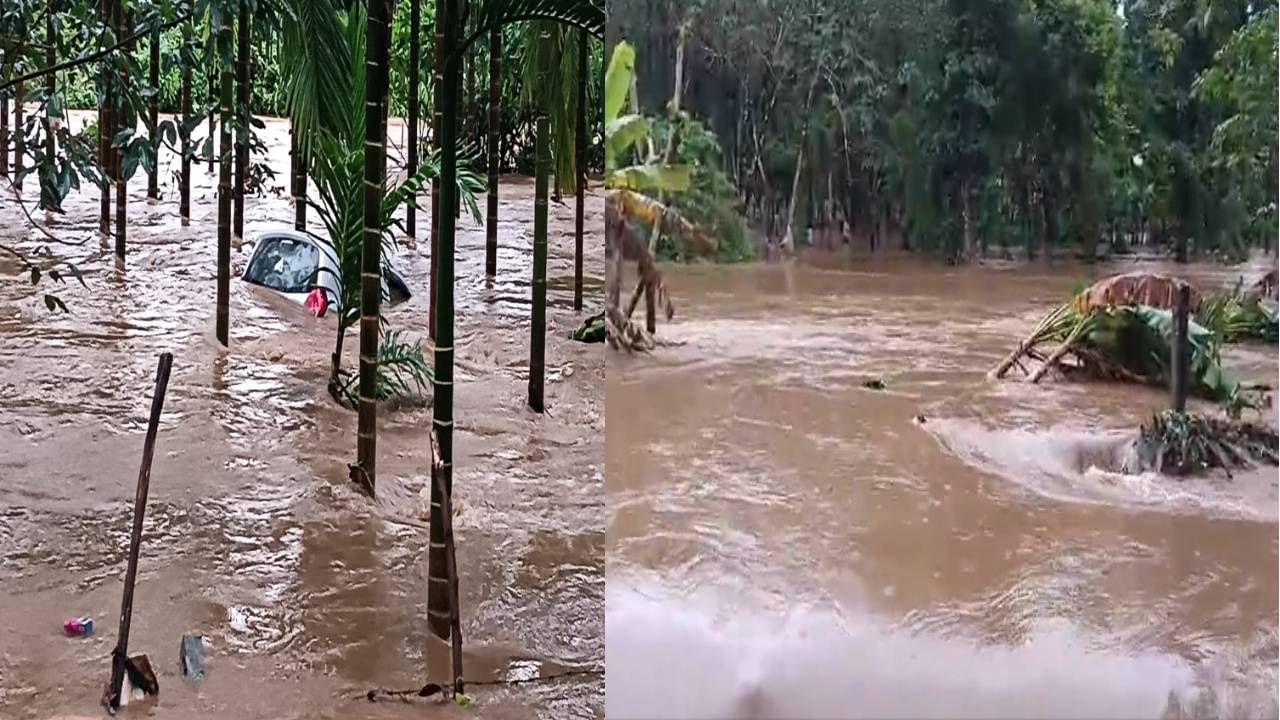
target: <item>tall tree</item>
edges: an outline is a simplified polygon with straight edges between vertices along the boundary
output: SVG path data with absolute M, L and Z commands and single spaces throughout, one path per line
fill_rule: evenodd
M 408 160 L 407 172 L 411 177 L 417 172 L 419 161 L 419 149 L 418 145 L 420 100 L 420 78 L 421 12 L 421 0 L 410 0 L 410 31 L 408 81 L 408 137 L 407 144 Z M 416 237 L 417 198 L 413 198 L 408 201 L 406 211 L 406 232 L 409 237 Z
M 230 258 L 232 237 L 232 209 L 233 199 L 232 176 L 233 148 L 232 143 L 234 71 L 229 52 L 218 56 L 218 64 L 221 70 L 219 112 L 219 181 L 218 204 L 216 325 L 216 338 L 225 348 L 229 343 Z M 213 17 L 218 30 L 220 49 L 230 49 L 234 40 L 232 14 L 224 8 Z
M 194 18 L 182 23 L 182 37 L 183 41 L 181 59 L 182 70 L 181 87 L 181 108 L 182 122 L 180 129 L 182 159 L 180 169 L 180 210 L 181 224 L 187 227 L 190 223 L 190 204 L 192 169 L 192 154 L 194 150 L 191 140 L 190 126 L 192 113 L 193 67 L 195 50 L 194 41 Z M 186 10 L 191 11 L 191 0 L 186 0 Z
M 574 311 L 581 311 L 583 291 L 583 259 L 587 137 L 587 81 L 590 40 L 588 33 L 580 28 L 579 33 L 578 55 L 577 122 L 575 163 L 576 167 L 575 250 L 574 302 Z
M 113 154 L 113 165 L 116 195 L 115 202 L 115 255 L 117 266 L 123 267 L 126 259 L 128 191 L 124 147 L 118 147 Z M 136 131 L 136 115 L 130 112 L 126 97 L 129 80 L 127 65 L 121 61 L 118 70 L 118 91 L 115 96 L 114 114 L 117 119 L 113 131 Z M 129 31 L 131 12 L 126 10 L 122 3 L 118 0 L 115 7 L 116 35 L 121 38 L 126 37 Z M 126 51 L 133 51 L 133 42 L 126 44 Z
M 501 27 L 493 27 L 489 34 L 489 78 L 488 139 L 486 144 L 488 181 L 486 231 L 486 276 L 493 277 L 496 273 L 497 239 L 499 204 L 499 174 L 501 125 L 501 110 L 503 37 Z
M 528 404 L 535 412 L 541 413 L 545 411 L 544 396 L 545 365 L 546 309 L 547 222 L 548 178 L 550 171 L 550 122 L 546 113 L 539 113 L 536 123 L 535 147 L 538 159 L 535 174 L 535 192 L 531 294 L 531 329 Z
M 434 18 L 433 81 L 433 96 L 432 147 L 436 152 L 441 152 L 442 120 L 442 87 L 444 82 L 443 67 L 445 31 L 446 5 L 451 0 L 435 0 Z M 437 331 L 438 320 L 439 254 L 440 202 L 441 190 L 439 182 L 433 182 L 431 192 L 431 224 L 428 329 L 429 337 L 438 342 Z
M 236 116 L 235 174 L 233 236 L 233 242 L 239 245 L 244 237 L 245 192 L 249 174 L 251 127 L 251 106 L 252 92 L 250 71 L 252 45 L 251 41 L 252 23 L 249 0 L 240 0 L 237 33 L 238 46 L 236 87 L 237 91 Z
M 158 162 L 159 138 L 158 134 L 159 120 L 160 51 L 161 34 L 158 26 L 152 30 L 149 40 L 149 83 L 152 93 L 147 101 L 150 140 L 156 151 L 156 160 L 152 162 L 147 172 L 147 199 L 153 203 L 159 199 L 158 181 L 159 173 Z
M 389 55 L 391 11 L 391 0 L 370 0 L 367 21 L 367 66 L 364 159 L 364 236 L 363 240 L 360 339 L 360 394 L 358 418 L 357 463 L 364 471 L 369 491 L 373 492 L 376 486 L 377 355 L 380 335 L 381 267 L 381 216 L 385 181 L 386 117 L 383 109 L 389 84 Z

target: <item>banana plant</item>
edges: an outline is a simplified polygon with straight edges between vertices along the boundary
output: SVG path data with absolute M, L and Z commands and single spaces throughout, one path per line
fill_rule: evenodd
M 619 166 L 627 158 L 633 158 L 642 153 L 639 148 L 647 148 L 652 122 L 648 117 L 638 113 L 621 114 L 635 79 L 635 49 L 626 42 L 620 42 L 614 49 L 605 80 L 605 118 L 606 138 L 605 143 L 606 187 L 615 190 L 626 190 L 644 193 L 663 192 L 679 193 L 689 190 L 692 171 L 688 165 L 667 163 L 648 150 L 643 151 L 645 156 L 640 162 L 632 162 Z

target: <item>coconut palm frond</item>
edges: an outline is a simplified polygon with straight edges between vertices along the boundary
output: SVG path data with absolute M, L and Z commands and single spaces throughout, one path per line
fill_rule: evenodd
M 334 127 L 341 123 L 335 115 L 348 105 L 348 98 L 354 97 L 347 41 L 348 34 L 341 17 L 330 3 L 313 0 L 285 0 L 287 12 L 282 14 L 282 76 L 286 78 L 285 97 L 294 132 L 304 151 L 310 153 L 314 132 L 322 127 Z
M 584 29 L 596 37 L 603 38 L 605 25 L 605 0 L 487 0 L 471 11 L 477 20 L 475 30 L 465 39 L 468 44 L 478 37 L 485 37 L 492 27 L 523 21 L 548 20 Z

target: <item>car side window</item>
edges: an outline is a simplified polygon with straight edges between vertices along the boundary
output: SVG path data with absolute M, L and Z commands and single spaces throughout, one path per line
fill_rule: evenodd
M 251 282 L 285 293 L 294 293 L 305 292 L 311 288 L 313 276 L 316 270 L 319 258 L 318 250 L 312 245 L 289 238 L 269 238 L 266 243 L 256 255 L 244 277 Z

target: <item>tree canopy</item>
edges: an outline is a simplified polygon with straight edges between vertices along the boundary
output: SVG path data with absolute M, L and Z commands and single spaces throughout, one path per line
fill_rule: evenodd
M 1035 255 L 1074 252 L 1093 260 L 1099 251 L 1149 245 L 1186 254 L 1244 255 L 1250 248 L 1275 246 L 1277 218 L 1276 3 L 1235 0 L 875 0 L 853 4 L 814 0 L 638 0 L 611 5 L 610 42 L 625 39 L 637 47 L 638 96 L 645 107 L 660 110 L 672 94 L 678 46 L 683 43 L 683 103 L 706 124 L 723 149 L 722 167 L 740 191 L 749 221 L 773 238 L 804 228 L 842 227 L 876 246 L 901 246 L 964 261 L 984 252 Z

